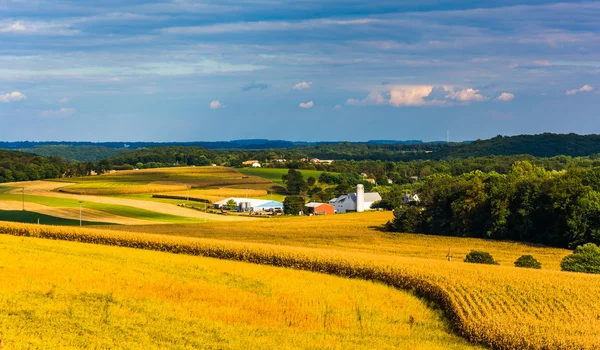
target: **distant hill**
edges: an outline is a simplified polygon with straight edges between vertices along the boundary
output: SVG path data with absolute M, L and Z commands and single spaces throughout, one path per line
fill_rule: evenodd
M 536 135 L 500 136 L 485 140 L 478 140 L 468 143 L 460 143 L 432 154 L 435 159 L 478 157 L 497 155 L 509 155 L 528 154 L 537 157 L 552 157 L 561 155 L 577 157 L 578 156 L 587 156 L 600 153 L 600 135 L 557 134 L 545 133 Z

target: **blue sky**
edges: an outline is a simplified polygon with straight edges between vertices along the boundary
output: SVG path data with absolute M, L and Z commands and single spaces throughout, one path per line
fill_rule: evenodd
M 465 140 L 526 133 L 557 132 L 600 133 L 600 2 L 561 2 L 540 0 L 474 1 L 469 0 L 417 1 L 300 0 L 292 1 L 258 0 L 180 0 L 132 1 L 0 0 L 0 140 L 180 141 L 261 138 L 314 141 L 319 140 L 419 139 L 444 140 L 448 129 L 452 140 Z

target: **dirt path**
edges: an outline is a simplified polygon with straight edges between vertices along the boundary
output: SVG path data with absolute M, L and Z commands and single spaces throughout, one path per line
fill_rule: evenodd
M 87 202 L 92 202 L 113 205 L 121 205 L 139 208 L 159 213 L 183 217 L 199 219 L 205 219 L 205 214 L 208 221 L 230 221 L 257 220 L 253 218 L 212 214 L 206 214 L 203 212 L 188 208 L 180 207 L 173 204 L 149 201 L 124 198 L 118 198 L 103 196 L 81 195 L 71 194 L 59 192 L 55 192 L 58 188 L 70 185 L 69 183 L 56 182 L 50 181 L 29 181 L 31 182 L 8 183 L 3 185 L 14 187 L 21 187 L 10 192 L 20 194 L 23 187 L 26 194 L 50 197 L 72 199 Z
M 87 208 L 82 208 L 82 217 L 84 221 L 89 221 L 107 223 L 113 223 L 123 225 L 146 225 L 157 224 L 157 222 L 124 217 L 118 216 L 95 210 Z M 26 202 L 25 207 L 26 211 L 34 212 L 64 219 L 77 220 L 79 219 L 79 208 L 72 208 L 50 207 L 34 203 Z M 22 210 L 22 202 L 14 201 L 0 201 L 0 210 Z

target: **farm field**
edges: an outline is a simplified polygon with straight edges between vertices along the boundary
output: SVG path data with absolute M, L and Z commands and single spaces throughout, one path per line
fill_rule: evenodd
M 79 220 L 67 219 L 55 216 L 47 215 L 36 212 L 17 210 L 8 210 L 2 209 L 0 212 L 0 221 L 17 222 L 35 224 L 39 222 L 40 224 L 45 225 L 72 226 L 79 226 L 80 224 Z M 82 221 L 82 226 L 102 225 L 106 225 L 106 222 L 102 222 Z M 0 203 L 0 208 L 3 206 Z
M 382 225 L 393 218 L 392 212 L 367 212 L 358 214 L 352 213 L 329 216 L 297 217 L 282 217 L 254 222 L 250 226 L 243 222 L 218 223 L 214 222 L 208 225 L 186 224 L 175 227 L 168 225 L 136 226 L 119 227 L 114 229 L 132 232 L 139 232 L 189 237 L 218 239 L 243 242 L 265 243 L 312 248 L 327 248 L 350 251 L 441 260 L 446 260 L 449 247 L 455 261 L 462 261 L 471 249 L 489 251 L 502 266 L 513 266 L 514 261 L 523 254 L 533 254 L 543 265 L 544 269 L 560 270 L 560 260 L 571 252 L 567 250 L 534 245 L 530 244 L 469 238 L 385 232 L 381 230 Z
M 243 185 L 247 186 L 269 184 L 269 180 L 254 176 L 246 176 L 231 168 L 221 167 L 176 167 L 172 168 L 146 169 L 135 171 L 120 171 L 104 175 L 52 180 L 69 184 L 60 188 L 60 191 L 73 194 L 94 195 L 128 194 L 143 193 L 167 192 L 192 188 L 203 188 L 236 185 Z
M 141 250 L 0 235 L 0 280 L 7 281 L 0 290 L 0 337 L 7 349 L 52 348 L 164 348 L 175 349 L 200 348 L 247 349 L 250 343 L 254 349 L 417 349 L 478 349 L 451 333 L 441 314 L 411 294 L 376 283 L 266 266 Z
M 454 326 L 462 335 L 474 342 L 482 342 L 494 348 L 543 349 L 549 348 L 570 349 L 597 349 L 597 337 L 600 327 L 600 276 L 548 270 L 534 270 L 503 266 L 470 264 L 455 260 L 451 262 L 403 256 L 344 251 L 328 248 L 304 248 L 267 244 L 167 236 L 154 234 L 139 234 L 105 230 L 49 227 L 6 223 L 0 227 L 0 232 L 7 234 L 80 241 L 100 244 L 136 247 L 146 249 L 211 257 L 322 272 L 339 276 L 380 281 L 398 288 L 413 290 L 420 296 L 443 308 Z
M 285 168 L 239 168 L 238 171 L 246 175 L 251 176 L 261 177 L 269 180 L 275 183 L 283 184 L 282 177 L 283 175 L 288 173 L 289 169 Z M 304 178 L 313 177 L 317 180 L 323 171 L 313 170 L 298 169 L 299 172 L 301 172 Z

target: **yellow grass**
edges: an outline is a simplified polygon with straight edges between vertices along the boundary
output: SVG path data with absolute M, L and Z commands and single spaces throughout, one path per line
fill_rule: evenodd
M 211 223 L 204 225 L 197 224 L 136 226 L 109 228 L 119 230 L 203 238 L 211 238 L 247 242 L 265 243 L 317 248 L 324 247 L 340 250 L 433 259 L 445 261 L 449 247 L 455 261 L 462 261 L 472 249 L 488 251 L 504 266 L 511 266 L 518 257 L 525 254 L 532 254 L 542 263 L 544 269 L 560 270 L 560 260 L 571 252 L 564 249 L 550 248 L 528 244 L 478 239 L 384 232 L 381 227 L 394 216 L 390 212 L 369 212 L 365 213 L 338 214 L 331 216 L 296 217 L 280 217 L 257 221 L 249 224 L 245 222 Z
M 561 272 L 557 271 L 520 269 L 506 266 L 488 266 L 419 258 L 311 248 L 306 248 L 156 235 L 24 225 L 7 223 L 0 226 L 0 232 L 8 234 L 42 237 L 139 248 L 235 260 L 321 272 L 340 276 L 380 281 L 399 288 L 412 290 L 442 307 L 462 335 L 475 342 L 481 342 L 498 349 L 597 349 L 600 330 L 600 276 Z M 467 246 L 474 241 L 465 241 Z
M 0 236 L 0 337 L 7 349 L 106 348 L 154 349 L 476 349 L 460 338 L 450 333 L 439 312 L 429 309 L 425 303 L 408 293 L 395 290 L 380 284 L 266 266 L 140 250 L 6 236 Z

